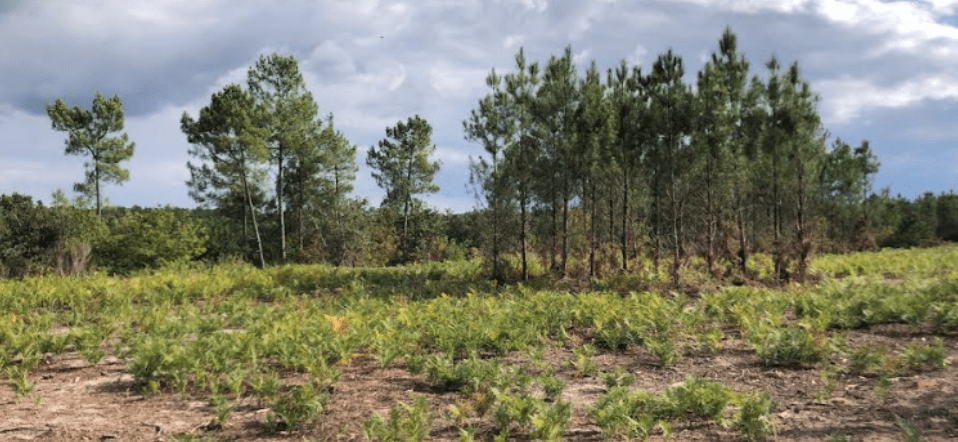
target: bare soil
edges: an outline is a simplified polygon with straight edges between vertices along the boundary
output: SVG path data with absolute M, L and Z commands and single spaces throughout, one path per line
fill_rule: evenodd
M 61 358 L 49 357 L 29 378 L 37 387 L 30 397 L 17 397 L 7 385 L 0 388 L 0 440 L 86 441 L 255 440 L 316 440 L 345 441 L 364 440 L 360 423 L 374 413 L 385 413 L 397 402 L 408 402 L 410 392 L 426 395 L 436 418 L 431 440 L 459 440 L 459 431 L 454 422 L 441 417 L 450 404 L 467 399 L 459 393 L 436 390 L 422 376 L 411 376 L 401 361 L 392 368 L 381 369 L 372 357 L 358 357 L 345 367 L 330 396 L 329 410 L 315 426 L 291 432 L 269 433 L 264 424 L 267 410 L 251 400 L 238 407 L 225 427 L 216 431 L 206 429 L 215 412 L 205 401 L 186 398 L 171 392 L 145 398 L 139 391 L 123 362 L 109 356 L 93 367 L 71 352 Z M 753 351 L 740 340 L 728 340 L 717 353 L 691 352 L 670 369 L 660 368 L 655 357 L 639 346 L 615 353 L 600 353 L 594 358 L 603 371 L 620 367 L 636 375 L 635 388 L 658 393 L 692 374 L 719 382 L 737 391 L 768 391 L 776 404 L 777 441 L 824 441 L 843 434 L 850 441 L 902 441 L 907 439 L 896 423 L 899 419 L 910 420 L 926 441 L 957 440 L 958 432 L 958 335 L 945 335 L 949 367 L 943 370 L 922 372 L 893 379 L 886 393 L 882 394 L 874 377 L 840 375 L 833 395 L 822 401 L 815 397 L 824 388 L 819 369 L 813 367 L 796 369 L 762 367 Z M 608 390 L 599 378 L 583 376 L 562 363 L 573 359 L 571 348 L 552 348 L 544 358 L 569 385 L 563 397 L 574 404 L 573 421 L 565 439 L 576 441 L 605 441 L 598 427 L 589 423 L 587 408 Z M 898 352 L 910 341 L 932 342 L 937 335 L 913 327 L 890 324 L 849 332 L 850 345 L 883 344 Z M 674 441 L 739 441 L 737 432 L 704 422 L 676 423 Z M 473 419 L 480 427 L 480 437 L 492 439 L 492 425 Z M 518 363 L 523 357 L 509 354 L 507 360 Z M 656 434 L 650 440 L 663 439 Z

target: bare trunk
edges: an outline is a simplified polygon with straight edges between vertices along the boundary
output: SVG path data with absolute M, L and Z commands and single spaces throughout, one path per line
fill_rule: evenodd
M 277 158 L 278 168 L 277 185 L 276 194 L 280 228 L 281 262 L 286 263 L 287 261 L 286 240 L 285 217 L 283 200 L 284 192 L 283 186 L 284 174 L 284 147 L 281 142 L 278 148 L 278 160 Z
M 714 190 L 713 185 L 714 162 L 713 149 L 711 145 L 711 134 L 709 134 L 709 142 L 710 140 L 706 179 L 707 197 L 707 206 L 706 210 L 707 216 L 707 228 L 706 233 L 707 237 L 706 252 L 706 259 L 708 271 L 710 275 L 714 273 L 714 251 L 716 219 L 718 218 L 715 212 L 713 197 Z
M 498 165 L 497 155 L 493 152 L 493 192 L 492 196 L 493 214 L 493 249 L 492 253 L 493 265 L 493 277 L 497 283 L 503 283 L 503 278 L 500 270 L 499 259 L 499 225 L 500 221 L 498 211 L 499 207 L 498 200 L 499 191 L 497 165 Z
M 629 187 L 629 182 L 627 174 L 624 174 L 622 209 L 622 222 L 621 243 L 622 265 L 622 270 L 628 272 L 628 249 L 627 245 L 628 237 L 628 228 L 629 224 L 628 215 Z
M 94 160 L 95 174 L 94 178 L 95 178 L 96 207 L 96 213 L 97 217 L 101 217 L 101 205 L 100 182 L 99 159 L 95 157 Z
M 527 205 L 525 192 L 524 189 L 521 193 L 520 210 L 520 233 L 522 269 L 522 277 L 523 281 L 528 280 L 527 249 L 528 246 L 527 241 Z
M 778 145 L 777 137 L 773 137 L 773 225 L 775 254 L 774 263 L 774 274 L 776 279 L 781 280 L 784 272 L 784 246 L 781 236 L 781 228 L 782 220 L 780 194 L 779 183 L 780 179 Z
M 596 230 L 597 216 L 596 186 L 593 180 L 590 184 L 591 191 L 590 204 L 591 213 L 590 230 L 590 252 L 589 256 L 590 266 L 590 276 L 592 277 L 596 276 L 596 264 L 597 234 Z
M 262 244 L 255 213 L 245 171 L 242 176 L 243 185 L 249 207 L 258 249 L 260 264 L 260 268 L 265 268 L 265 261 Z
M 797 220 L 798 224 L 797 229 L 798 241 L 798 245 L 800 253 L 798 265 L 798 272 L 800 280 L 804 280 L 806 269 L 808 256 L 810 252 L 810 244 L 807 244 L 805 220 L 805 204 L 804 181 L 804 163 L 799 160 L 798 171 L 798 207 Z
M 558 228 L 558 204 L 557 199 L 554 195 L 551 209 L 552 221 L 551 227 L 550 250 L 550 270 L 554 271 L 557 267 L 557 252 L 558 244 L 557 246 Z
M 568 246 L 568 206 L 569 198 L 566 191 L 564 192 L 563 199 L 562 232 L 561 266 L 560 271 L 562 276 L 566 276 L 567 272 Z

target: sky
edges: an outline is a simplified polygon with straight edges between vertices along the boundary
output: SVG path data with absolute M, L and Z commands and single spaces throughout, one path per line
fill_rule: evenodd
M 424 199 L 433 207 L 461 212 L 477 206 L 468 184 L 469 160 L 483 154 L 480 145 L 464 140 L 462 123 L 488 89 L 484 80 L 491 69 L 508 74 L 521 47 L 529 60 L 544 62 L 570 45 L 581 72 L 594 60 L 603 72 L 624 60 L 648 71 L 657 56 L 670 48 L 683 57 L 689 84 L 718 46 L 718 39 L 727 25 L 734 31 L 755 75 L 765 76 L 764 64 L 773 53 L 785 67 L 796 60 L 820 99 L 819 110 L 833 141 L 836 136 L 854 146 L 866 138 L 882 164 L 874 186 L 911 198 L 928 191 L 939 193 L 958 188 L 958 0 L 881 1 L 877 0 L 406 0 L 288 0 L 281 2 L 249 0 L 0 0 L 0 194 L 22 193 L 47 202 L 58 188 L 72 195 L 73 183 L 83 180 L 83 157 L 64 155 L 66 133 L 54 131 L 44 109 L 57 99 L 89 109 L 96 92 L 121 97 L 126 115 L 125 133 L 137 144 L 133 160 L 120 164 L 130 171 L 128 183 L 104 186 L 104 195 L 115 205 L 194 207 L 186 186 L 189 145 L 178 124 L 184 111 L 195 116 L 226 83 L 245 83 L 247 71 L 262 54 L 278 53 L 295 55 L 322 114 L 333 113 L 336 125 L 358 149 L 359 170 L 354 194 L 378 206 L 383 196 L 365 163 L 366 151 L 385 136 L 385 128 L 418 114 L 432 124 L 436 158 L 443 163 L 435 181 L 442 190 Z

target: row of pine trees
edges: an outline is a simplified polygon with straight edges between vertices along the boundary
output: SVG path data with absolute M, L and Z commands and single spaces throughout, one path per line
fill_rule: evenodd
M 763 75 L 753 73 L 745 56 L 738 52 L 736 36 L 728 27 L 719 40 L 719 48 L 688 85 L 682 58 L 670 50 L 659 55 L 649 70 L 623 63 L 602 73 L 594 61 L 580 76 L 570 48 L 544 62 L 530 62 L 520 49 L 511 73 L 491 71 L 486 80 L 488 91 L 464 122 L 466 138 L 481 144 L 487 155 L 472 161 L 472 182 L 484 203 L 489 234 L 486 239 L 494 278 L 505 279 L 504 254 L 518 255 L 523 279 L 528 277 L 529 253 L 537 253 L 557 274 L 567 274 L 570 258 L 588 262 L 589 275 L 609 261 L 626 272 L 637 255 L 650 257 L 656 269 L 667 264 L 674 284 L 680 283 L 680 270 L 694 256 L 702 257 L 709 272 L 749 275 L 749 255 L 760 250 L 773 255 L 775 279 L 804 275 L 811 254 L 834 238 L 868 243 L 868 219 L 864 204 L 879 164 L 867 141 L 854 149 L 839 139 L 826 148 L 828 136 L 817 109 L 818 99 L 796 62 L 785 68 L 774 55 L 765 63 Z M 853 236 L 835 229 L 854 230 Z
M 817 109 L 818 99 L 796 63 L 784 67 L 774 55 L 758 70 L 738 51 L 737 36 L 727 27 L 710 59 L 694 76 L 686 75 L 682 58 L 670 50 L 659 55 L 648 69 L 623 62 L 602 72 L 594 61 L 582 71 L 575 64 L 571 48 L 542 62 L 527 60 L 521 49 L 510 72 L 491 71 L 486 79 L 488 90 L 462 124 L 466 140 L 482 145 L 486 154 L 472 160 L 469 179 L 481 202 L 475 212 L 458 216 L 440 215 L 417 197 L 439 189 L 432 181 L 441 164 L 428 158 L 434 151 L 429 123 L 417 115 L 386 129 L 386 137 L 367 152 L 366 161 L 386 196 L 379 210 L 351 194 L 356 174 L 357 148 L 335 126 L 332 114 L 322 117 L 293 56 L 274 54 L 261 57 L 248 71 L 246 85 L 230 84 L 217 91 L 195 117 L 184 112 L 180 126 L 191 146 L 189 193 L 199 206 L 192 214 L 205 225 L 209 238 L 201 258 L 240 256 L 257 264 L 324 261 L 339 265 L 385 264 L 437 258 L 475 246 L 488 257 L 491 276 L 498 280 L 530 278 L 530 266 L 543 264 L 556 275 L 595 275 L 610 271 L 633 271 L 645 262 L 670 272 L 673 284 L 679 284 L 682 269 L 696 259 L 714 276 L 756 277 L 749 258 L 758 251 L 773 256 L 773 279 L 802 278 L 814 252 L 860 250 L 882 245 L 918 245 L 936 237 L 953 237 L 953 195 L 920 198 L 914 203 L 872 193 L 872 183 L 880 165 L 867 140 L 854 147 L 837 138 L 830 142 Z M 117 164 L 133 155 L 133 144 L 125 136 L 107 136 L 123 129 L 120 99 L 97 96 L 92 111 L 68 107 L 59 100 L 48 108 L 55 129 L 69 132 L 66 154 L 89 154 L 86 180 L 75 189 L 95 201 L 100 215 L 101 182 L 123 183 L 129 174 Z

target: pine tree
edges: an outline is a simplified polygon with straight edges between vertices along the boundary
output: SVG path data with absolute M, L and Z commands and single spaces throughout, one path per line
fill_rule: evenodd
M 221 91 L 213 94 L 210 104 L 200 110 L 199 118 L 195 120 L 185 112 L 181 119 L 181 129 L 193 146 L 188 153 L 202 162 L 196 165 L 187 163 L 192 178 L 186 183 L 190 189 L 190 196 L 200 204 L 221 205 L 233 200 L 232 195 L 239 191 L 245 200 L 247 210 L 244 215 L 248 214 L 252 220 L 260 266 L 266 265 L 256 212 L 258 204 L 254 204 L 257 182 L 264 172 L 262 167 L 268 157 L 266 142 L 269 135 L 267 131 L 256 124 L 259 119 L 253 97 L 238 85 L 230 84 Z
M 277 174 L 275 189 L 280 239 L 280 257 L 283 262 L 287 261 L 285 203 L 292 198 L 292 194 L 287 193 L 284 181 L 289 163 L 297 164 L 303 162 L 301 157 L 314 157 L 316 145 L 310 142 L 310 137 L 318 131 L 317 123 L 318 107 L 306 85 L 295 58 L 290 55 L 272 54 L 268 56 L 261 56 L 255 65 L 248 72 L 248 83 L 250 92 L 256 101 L 261 118 L 259 122 L 269 133 L 267 143 Z M 298 206 L 297 211 L 303 210 Z
M 432 129 L 426 120 L 416 115 L 405 122 L 399 121 L 395 127 L 386 128 L 386 138 L 378 142 L 379 150 L 372 146 L 367 153 L 367 164 L 374 169 L 373 176 L 379 186 L 387 192 L 383 205 L 400 209 L 402 220 L 402 230 L 400 242 L 403 246 L 403 259 L 408 259 L 411 251 L 408 245 L 410 239 L 408 235 L 409 230 L 410 210 L 416 207 L 415 195 L 438 192 L 440 187 L 433 183 L 433 179 L 440 166 L 439 161 L 431 162 L 428 157 L 435 151 L 435 145 L 431 144 Z
M 534 182 L 533 167 L 537 162 L 541 151 L 535 128 L 535 98 L 539 82 L 539 66 L 536 62 L 528 63 L 521 48 L 515 58 L 516 62 L 515 71 L 505 76 L 505 91 L 509 99 L 511 115 L 515 124 L 515 135 L 514 142 L 508 145 L 504 153 L 505 176 L 509 177 L 510 187 L 514 189 L 519 209 L 519 244 L 522 280 L 527 280 L 529 276 L 528 270 L 529 228 L 531 213 L 531 206 L 534 195 Z
M 505 202 L 507 196 L 507 186 L 502 175 L 502 153 L 507 146 L 515 142 L 515 127 L 510 110 L 509 96 L 502 89 L 503 78 L 493 69 L 486 79 L 486 84 L 492 91 L 480 100 L 477 109 L 472 110 L 469 118 L 463 122 L 466 140 L 480 142 L 483 148 L 491 157 L 488 163 L 482 156 L 471 165 L 471 179 L 485 197 L 491 210 L 492 238 L 492 278 L 501 283 L 505 279 L 500 264 L 501 234 L 503 230 Z
M 68 132 L 65 153 L 69 155 L 88 155 L 92 160 L 85 164 L 85 182 L 75 184 L 74 190 L 87 197 L 95 198 L 97 216 L 101 216 L 101 183 L 121 184 L 129 179 L 129 171 L 120 167 L 119 162 L 130 160 L 136 148 L 125 133 L 112 137 L 107 135 L 124 130 L 124 115 L 120 98 L 116 95 L 108 99 L 98 92 L 94 99 L 92 109 L 88 111 L 78 106 L 69 108 L 61 98 L 47 108 L 47 114 L 51 118 L 53 130 Z

